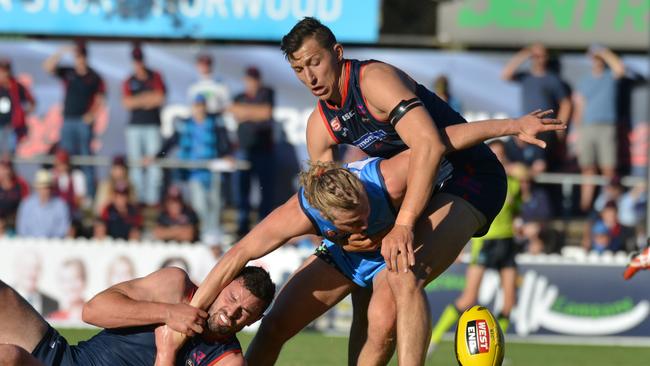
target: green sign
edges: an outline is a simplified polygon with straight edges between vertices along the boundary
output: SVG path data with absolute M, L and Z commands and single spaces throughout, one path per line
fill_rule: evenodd
M 443 41 L 461 42 L 469 44 L 522 45 L 535 41 L 540 41 L 552 46 L 586 47 L 590 44 L 596 42 L 612 47 L 647 49 L 649 41 L 650 0 L 461 0 L 441 5 L 439 16 L 439 35 Z

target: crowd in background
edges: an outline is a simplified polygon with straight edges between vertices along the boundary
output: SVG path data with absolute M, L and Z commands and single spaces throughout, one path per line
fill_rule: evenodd
M 59 143 L 51 148 L 54 163 L 39 170 L 30 184 L 15 172 L 11 159 L 17 145 L 28 132 L 24 118 L 34 110 L 36 103 L 29 90 L 13 77 L 11 60 L 0 60 L 0 181 L 0 234 L 36 237 L 87 237 L 137 240 L 143 238 L 173 241 L 196 241 L 202 237 L 212 237 L 222 229 L 219 219 L 224 203 L 236 209 L 234 234 L 239 238 L 251 229 L 252 220 L 263 219 L 280 200 L 275 196 L 274 157 L 275 135 L 273 118 L 274 90 L 264 84 L 260 70 L 253 66 L 244 67 L 241 92 L 233 97 L 229 89 L 213 72 L 213 58 L 201 53 L 196 60 L 197 81 L 186 92 L 191 111 L 189 116 L 175 122 L 172 136 L 164 139 L 161 134 L 161 108 L 165 105 L 167 88 L 162 74 L 148 65 L 142 49 L 137 43 L 132 50 L 132 74 L 124 81 L 121 93 L 123 107 L 131 113 L 125 129 L 126 155 L 114 156 L 107 179 L 97 181 L 94 166 L 71 166 L 70 156 L 91 156 L 92 125 L 101 112 L 106 91 L 102 77 L 88 64 L 86 44 L 80 42 L 63 48 L 45 60 L 42 67 L 63 84 L 63 121 Z M 627 173 L 620 159 L 626 146 L 622 135 L 619 80 L 625 76 L 625 65 L 612 51 L 600 46 L 591 46 L 586 54 L 592 61 L 591 71 L 576 85 L 570 85 L 561 78 L 558 65 L 543 45 L 535 44 L 520 50 L 503 68 L 502 79 L 521 85 L 523 111 L 554 109 L 557 117 L 570 123 L 570 132 L 550 132 L 541 137 L 547 144 L 546 150 L 511 137 L 493 148 L 504 164 L 509 175 L 518 182 L 520 198 L 514 225 L 522 249 L 531 253 L 557 252 L 564 243 L 563 236 L 551 223 L 552 219 L 567 214 L 587 218 L 582 236 L 583 248 L 600 252 L 635 249 L 645 234 L 645 186 L 639 185 L 629 189 L 622 186 L 620 176 Z M 610 183 L 601 189 L 592 184 L 582 184 L 574 206 L 567 208 L 557 185 L 539 185 L 534 178 L 543 172 L 568 172 L 579 171 L 584 176 L 604 175 Z M 169 157 L 185 161 L 203 161 L 219 158 L 237 159 L 250 162 L 250 169 L 219 176 L 204 168 L 162 170 L 156 161 Z M 441 75 L 429 86 L 456 110 L 462 112 L 462 102 L 452 94 L 452 81 Z M 259 203 L 254 211 L 251 202 L 251 181 L 258 181 Z M 223 114 L 230 114 L 237 123 L 236 132 L 226 129 Z M 65 67 L 60 61 L 64 53 L 74 54 L 74 64 Z M 214 188 L 217 177 L 226 183 L 220 188 Z

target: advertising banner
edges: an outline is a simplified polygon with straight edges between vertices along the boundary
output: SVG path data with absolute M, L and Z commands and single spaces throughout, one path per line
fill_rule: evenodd
M 642 336 L 647 337 L 650 333 L 650 302 L 647 295 L 650 290 L 649 278 L 644 272 L 627 282 L 622 279 L 623 265 L 614 265 L 574 263 L 561 264 L 543 263 L 537 260 L 537 264 L 525 263 L 519 266 L 517 297 L 516 305 L 511 315 L 511 326 L 508 333 L 524 336 L 534 335 L 597 336 Z M 427 287 L 434 323 L 448 304 L 452 303 L 461 293 L 465 283 L 466 264 L 455 264 L 438 279 Z M 502 305 L 502 294 L 499 288 L 499 277 L 495 271 L 487 271 L 482 283 L 478 302 L 488 307 L 497 315 Z
M 61 326 L 83 326 L 80 317 L 81 305 L 95 294 L 118 282 L 146 275 L 162 267 L 171 265 L 184 268 L 196 284 L 200 283 L 221 256 L 205 246 L 156 242 L 130 243 L 115 241 L 0 239 L 0 279 L 15 288 L 51 322 Z M 559 260 L 538 255 L 534 261 L 520 260 L 516 304 L 511 316 L 511 326 L 508 333 L 524 337 L 541 335 L 550 336 L 589 337 L 611 336 L 622 337 L 647 337 L 650 333 L 650 301 L 647 295 L 650 291 L 649 273 L 642 272 L 629 281 L 623 281 L 622 274 L 625 260 L 594 258 L 589 261 Z M 460 295 L 465 283 L 466 264 L 455 264 L 426 288 L 434 322 L 438 319 L 444 308 Z M 308 256 L 312 254 L 313 249 L 287 246 L 251 263 L 267 269 L 279 289 Z M 314 323 L 313 329 L 344 334 L 348 333 L 352 315 L 351 303 L 348 297 Z M 500 311 L 503 301 L 497 272 L 486 271 L 477 301 L 488 307 L 496 314 Z
M 332 28 L 342 41 L 367 43 L 376 41 L 378 37 L 379 15 L 379 0 L 373 0 L 153 0 L 132 0 L 128 1 L 108 0 L 0 0 L 0 33 L 37 35 L 126 37 L 174 38 L 181 39 L 259 40 L 276 41 L 289 31 L 296 22 L 306 16 L 314 16 Z
M 611 1 L 589 0 L 570 0 L 566 1 L 550 0 L 458 0 L 441 4 L 439 10 L 439 26 L 438 35 L 442 41 L 460 42 L 476 46 L 505 45 L 521 46 L 534 41 L 542 42 L 552 47 L 585 47 L 594 42 L 600 43 L 612 47 L 646 50 L 650 41 L 650 0 L 621 0 Z

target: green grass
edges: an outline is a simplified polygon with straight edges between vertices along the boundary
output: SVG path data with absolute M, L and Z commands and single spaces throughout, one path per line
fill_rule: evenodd
M 506 360 L 503 366 L 626 366 L 647 365 L 650 359 L 650 348 L 632 347 L 599 346 L 546 345 L 513 343 L 506 346 Z M 347 337 L 332 337 L 312 332 L 303 332 L 286 344 L 277 364 L 291 366 L 314 365 L 347 365 Z M 427 361 L 427 365 L 436 366 L 450 366 L 456 364 L 453 354 L 453 344 L 449 342 L 443 342 L 432 357 Z M 73 344 L 91 337 L 96 331 L 88 330 L 62 329 L 61 333 Z M 248 333 L 242 333 L 238 336 L 245 350 L 253 336 Z M 397 365 L 394 359 L 391 365 Z

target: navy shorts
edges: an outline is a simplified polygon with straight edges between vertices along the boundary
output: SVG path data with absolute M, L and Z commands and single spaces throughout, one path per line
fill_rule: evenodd
M 314 254 L 322 260 L 331 265 L 347 278 L 362 287 L 371 287 L 376 274 L 385 268 L 385 262 L 380 251 L 365 252 L 347 252 L 339 246 L 327 240 L 323 240 L 322 244 L 317 248 Z
M 31 354 L 46 366 L 73 366 L 77 365 L 73 361 L 71 348 L 66 339 L 61 336 L 58 331 L 50 326 L 41 340 Z
M 474 237 L 480 237 L 486 234 L 490 226 L 494 219 L 501 210 L 505 201 L 507 190 L 507 178 L 503 166 L 495 159 L 488 159 L 478 168 L 475 166 L 479 163 L 471 164 L 455 164 L 451 176 L 442 185 L 439 191 L 457 196 L 465 200 L 484 215 L 486 219 L 486 223 L 474 235 Z

